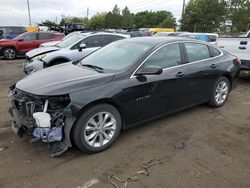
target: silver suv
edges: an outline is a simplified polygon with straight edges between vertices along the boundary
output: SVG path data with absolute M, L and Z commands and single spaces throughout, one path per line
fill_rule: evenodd
M 82 33 L 74 35 L 71 37 L 58 43 L 56 46 L 48 47 L 43 47 L 32 50 L 26 53 L 26 60 L 23 64 L 24 72 L 27 74 L 40 70 L 44 68 L 63 63 L 71 61 L 76 61 L 81 59 L 93 52 L 106 45 L 112 42 L 122 39 L 129 38 L 129 35 L 113 33 L 97 32 L 90 33 Z

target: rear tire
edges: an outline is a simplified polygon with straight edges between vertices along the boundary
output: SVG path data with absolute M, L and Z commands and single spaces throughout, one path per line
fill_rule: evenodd
M 122 125 L 121 117 L 119 112 L 116 108 L 111 105 L 107 104 L 100 104 L 90 108 L 81 115 L 74 126 L 72 134 L 74 142 L 79 149 L 84 152 L 89 153 L 94 153 L 102 151 L 106 149 L 111 146 L 118 137 L 120 133 Z
M 17 51 L 13 48 L 7 48 L 3 50 L 3 54 L 4 58 L 8 60 L 12 60 L 16 58 L 17 56 Z
M 217 79 L 213 87 L 209 103 L 209 107 L 210 106 L 214 108 L 218 108 L 224 105 L 228 97 L 230 90 L 230 84 L 229 80 L 225 77 L 221 77 Z

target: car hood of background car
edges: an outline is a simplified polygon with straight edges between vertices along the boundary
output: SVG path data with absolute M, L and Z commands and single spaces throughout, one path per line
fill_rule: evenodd
M 28 93 L 36 95 L 52 96 L 59 95 L 68 94 L 77 91 L 94 87 L 110 82 L 115 74 L 99 73 L 92 69 L 78 65 L 75 65 L 70 62 L 68 63 L 62 64 L 41 70 L 30 75 L 21 80 L 16 84 L 16 88 Z
M 26 57 L 27 56 L 30 58 L 32 58 L 39 55 L 55 51 L 59 50 L 61 48 L 54 46 L 56 47 L 52 46 L 54 47 L 45 47 L 37 48 L 26 53 Z

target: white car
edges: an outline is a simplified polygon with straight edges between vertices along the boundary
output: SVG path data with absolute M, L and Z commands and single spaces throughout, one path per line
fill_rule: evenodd
M 65 40 L 75 35 L 80 34 L 82 33 L 79 31 L 77 31 L 75 32 L 70 33 L 64 37 L 61 41 L 55 41 L 47 42 L 40 44 L 39 48 L 40 47 L 50 47 L 55 46 L 60 42 Z
M 112 33 L 98 32 L 94 32 L 90 33 L 82 33 L 74 35 L 67 39 L 62 41 L 55 46 L 49 47 L 38 48 L 30 51 L 26 53 L 26 60 L 23 64 L 24 72 L 27 74 L 40 70 L 44 68 L 52 66 L 71 61 L 76 61 L 82 59 L 86 56 L 104 46 L 112 42 L 122 39 L 129 38 L 129 35 Z

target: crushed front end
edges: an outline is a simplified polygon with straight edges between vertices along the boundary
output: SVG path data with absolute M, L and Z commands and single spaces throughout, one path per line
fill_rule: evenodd
M 72 111 L 70 107 L 70 99 L 69 95 L 51 96 L 39 96 L 24 92 L 12 86 L 9 92 L 9 97 L 11 98 L 11 102 L 12 106 L 10 111 L 12 118 L 12 124 L 11 126 L 14 132 L 21 137 L 27 135 L 32 137 L 31 142 L 41 141 L 48 143 L 53 143 L 51 151 L 51 155 L 52 157 L 61 155 L 63 153 L 71 146 L 69 135 L 70 130 L 73 125 L 75 119 L 72 115 Z

